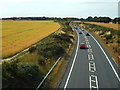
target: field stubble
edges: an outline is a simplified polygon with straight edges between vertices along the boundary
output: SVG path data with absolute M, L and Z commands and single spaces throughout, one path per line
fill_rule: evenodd
M 118 30 L 120 30 L 120 24 L 107 23 L 94 22 L 85 22 L 87 23 L 94 24 L 106 27 Z
M 13 56 L 13 55 L 30 46 L 34 44 L 35 43 L 36 43 L 50 34 L 56 31 L 60 28 L 60 25 L 59 24 L 52 21 L 2 21 L 2 50 L 3 58 L 10 57 L 8 56 Z

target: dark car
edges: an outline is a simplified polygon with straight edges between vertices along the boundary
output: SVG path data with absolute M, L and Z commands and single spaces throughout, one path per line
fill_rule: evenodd
M 89 32 L 88 34 L 87 32 L 86 36 L 90 36 Z
M 82 34 L 82 32 L 79 32 L 79 34 Z
M 87 49 L 87 47 L 85 43 L 80 43 L 80 49 Z

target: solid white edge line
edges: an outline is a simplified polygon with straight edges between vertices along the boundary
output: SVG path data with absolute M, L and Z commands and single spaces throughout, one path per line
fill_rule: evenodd
M 65 84 L 64 89 L 65 90 L 67 86 L 72 72 L 75 62 L 78 50 L 79 44 L 79 35 L 77 31 L 75 30 L 77 34 L 78 40 L 76 51 L 72 65 L 68 76 Z
M 49 71 L 44 78 L 39 84 L 35 90 L 38 90 L 43 83 L 51 72 L 56 65 L 59 61 L 61 58 L 60 56 L 58 59 Z
M 92 38 L 96 41 L 96 42 L 102 51 L 108 61 L 114 72 L 120 83 L 120 79 L 118 75 L 111 62 L 110 61 L 110 60 L 101 46 L 98 42 L 92 35 L 91 33 Z

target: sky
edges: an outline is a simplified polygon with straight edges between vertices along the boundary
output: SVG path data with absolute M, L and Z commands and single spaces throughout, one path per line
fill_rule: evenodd
M 0 3 L 0 18 L 7 17 L 40 17 L 44 16 L 49 17 L 70 17 L 83 18 L 87 18 L 89 16 L 93 16 L 91 17 L 98 16 L 107 16 L 113 18 L 118 17 L 118 4 L 119 0 L 1 0 Z

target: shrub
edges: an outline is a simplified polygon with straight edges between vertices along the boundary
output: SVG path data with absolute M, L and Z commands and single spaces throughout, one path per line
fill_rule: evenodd
M 30 47 L 29 50 L 30 53 L 34 52 L 36 49 L 36 47 L 32 46 L 34 47 Z
M 18 64 L 15 62 L 5 62 L 4 64 L 3 62 L 2 68 L 3 66 L 2 74 L 3 78 L 2 79 L 3 84 L 3 88 L 24 88 L 31 85 L 34 81 L 35 83 L 38 78 L 41 79 L 43 78 L 43 74 L 39 71 L 38 66 L 33 64 Z
M 105 40 L 108 40 L 112 39 L 112 34 L 108 35 L 103 36 L 107 39 Z
M 99 32 L 99 36 L 105 34 L 104 32 L 100 33 Z
M 38 63 L 41 65 L 45 65 L 46 63 L 45 64 L 45 59 L 41 54 L 38 59 Z
M 115 42 L 120 43 L 120 39 L 119 39 Z

